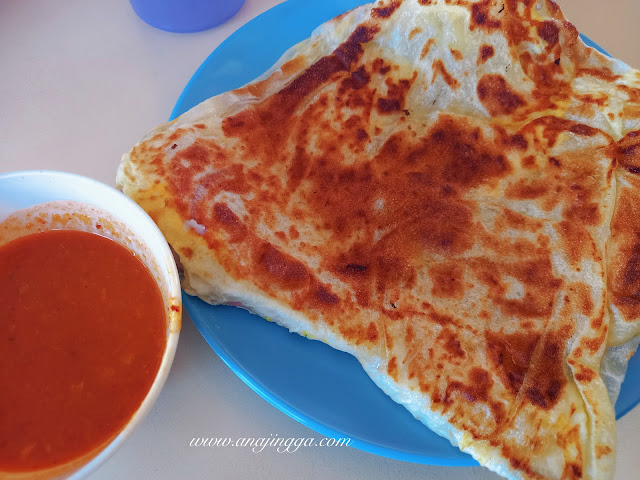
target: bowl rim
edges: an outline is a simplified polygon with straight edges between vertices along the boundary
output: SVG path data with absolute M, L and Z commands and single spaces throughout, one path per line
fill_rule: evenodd
M 168 298 L 178 302 L 178 312 L 172 309 L 167 318 L 168 322 L 167 339 L 161 362 L 152 384 L 137 409 L 122 429 L 104 445 L 98 447 L 98 454 L 90 452 L 86 455 L 92 455 L 89 460 L 78 468 L 62 474 L 62 478 L 77 480 L 84 478 L 95 470 L 117 451 L 117 450 L 147 416 L 154 406 L 167 378 L 174 359 L 179 337 L 183 307 L 179 276 L 173 255 L 165 238 L 155 223 L 143 209 L 123 193 L 115 188 L 95 179 L 74 173 L 52 170 L 25 170 L 0 173 L 0 182 L 8 179 L 20 177 L 39 177 L 64 178 L 83 185 L 92 189 L 97 189 L 108 195 L 120 197 L 128 207 L 132 208 L 142 223 L 135 226 L 149 232 L 141 239 L 146 245 L 153 236 L 158 241 L 160 252 L 149 249 L 162 271 L 166 265 Z M 107 208 L 97 205 L 89 197 L 82 200 L 70 200 L 93 205 L 106 211 L 127 225 L 131 223 L 123 221 L 120 215 Z M 48 469 L 42 469 L 31 473 L 45 473 Z M 79 460 L 75 458 L 61 465 Z M 16 472 L 16 474 L 27 474 L 30 472 Z

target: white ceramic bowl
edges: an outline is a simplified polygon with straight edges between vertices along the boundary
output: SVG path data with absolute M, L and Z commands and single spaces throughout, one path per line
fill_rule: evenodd
M 50 171 L 24 171 L 0 175 L 0 223 L 17 211 L 48 202 L 57 201 L 55 208 L 86 214 L 93 219 L 90 225 L 77 228 L 65 227 L 92 231 L 99 219 L 108 229 L 99 223 L 100 233 L 110 237 L 134 251 L 150 270 L 160 287 L 165 305 L 167 329 L 167 341 L 159 369 L 151 387 L 140 406 L 122 430 L 113 438 L 79 459 L 75 459 L 64 465 L 41 471 L 7 475 L 0 471 L 0 477 L 13 479 L 40 478 L 70 478 L 76 480 L 84 477 L 113 454 L 150 411 L 164 384 L 171 366 L 177 345 L 181 323 L 182 304 L 178 272 L 171 252 L 163 236 L 151 218 L 134 202 L 117 190 L 94 180 L 73 174 Z

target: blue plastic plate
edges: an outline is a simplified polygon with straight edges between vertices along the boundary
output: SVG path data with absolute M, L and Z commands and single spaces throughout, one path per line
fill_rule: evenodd
M 328 437 L 350 437 L 353 441 L 351 445 L 368 452 L 396 459 L 433 465 L 460 466 L 478 465 L 473 459 L 430 431 L 406 410 L 382 393 L 363 371 L 356 359 L 316 341 L 310 341 L 238 308 L 210 306 L 196 298 L 184 295 L 184 304 L 195 324 L 212 348 L 241 379 L 266 400 L 299 422 Z M 244 85 L 270 68 L 288 48 L 309 36 L 313 29 L 325 21 L 368 1 L 364 0 L 325 0 L 321 1 L 289 0 L 260 15 L 233 34 L 208 57 L 190 80 L 172 112 L 174 118 L 207 98 Z M 640 354 L 630 362 L 628 375 L 616 406 L 617 417 L 624 415 L 640 401 Z

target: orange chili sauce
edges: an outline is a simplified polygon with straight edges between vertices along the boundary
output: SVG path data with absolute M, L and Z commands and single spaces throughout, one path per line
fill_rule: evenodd
M 110 239 L 88 232 L 59 230 L 28 235 L 0 247 L 0 471 L 30 471 L 59 465 L 88 453 L 115 436 L 133 415 L 146 395 L 159 368 L 166 343 L 166 320 L 161 292 L 146 266 L 126 248 Z

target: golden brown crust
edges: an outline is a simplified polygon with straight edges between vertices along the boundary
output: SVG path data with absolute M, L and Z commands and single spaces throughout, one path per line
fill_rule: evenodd
M 257 82 L 204 103 L 169 126 L 160 128 L 125 156 L 120 177 L 126 192 L 151 213 L 183 259 L 189 289 L 212 303 L 238 302 L 295 330 L 312 330 L 315 337 L 356 354 L 376 383 L 421 419 L 500 474 L 513 478 L 611 478 L 615 445 L 613 410 L 600 374 L 602 356 L 615 331 L 621 343 L 638 335 L 637 331 L 618 327 L 639 318 L 638 215 L 634 215 L 638 164 L 635 133 L 623 134 L 640 128 L 640 76 L 621 63 L 612 62 L 586 48 L 553 1 L 421 1 L 387 1 L 353 11 L 323 26 L 311 39 L 286 55 L 275 69 Z M 458 33 L 454 40 L 433 32 L 437 22 Z M 611 325 L 607 297 L 607 281 L 618 316 Z M 203 231 L 185 228 L 190 221 Z

